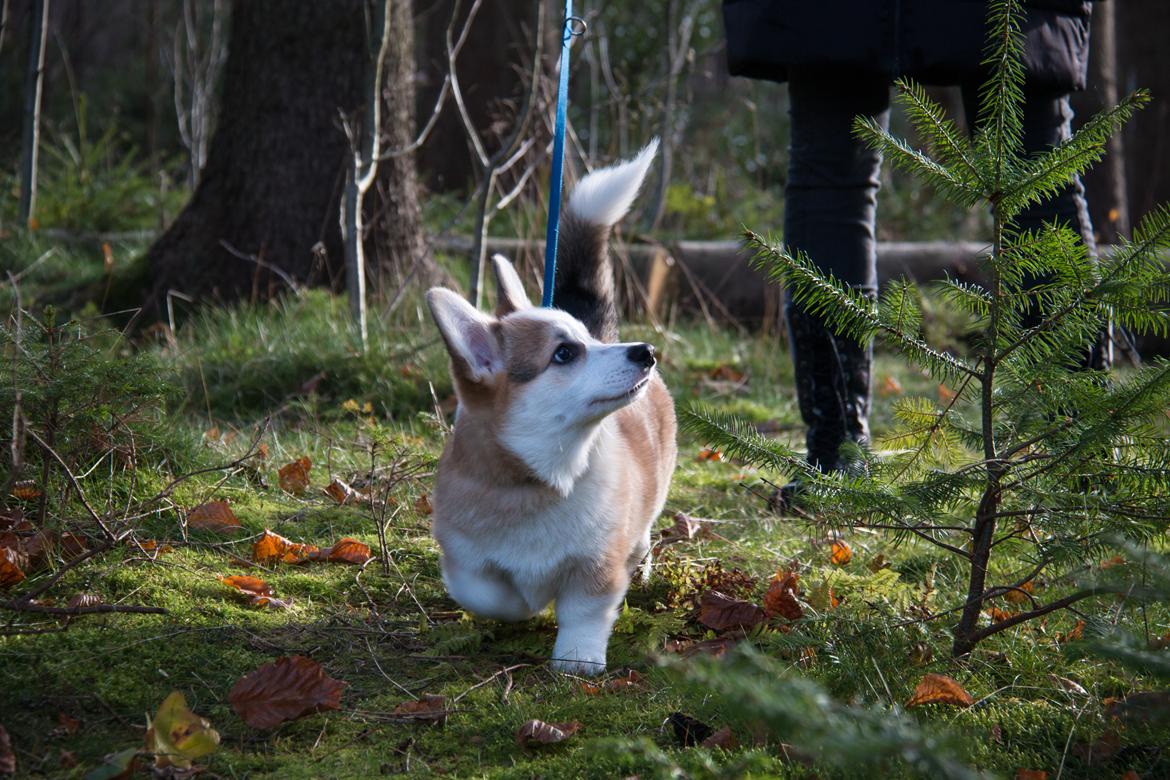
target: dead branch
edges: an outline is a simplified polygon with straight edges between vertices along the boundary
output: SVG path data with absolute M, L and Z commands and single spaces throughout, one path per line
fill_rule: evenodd
M 80 501 L 91 517 L 100 528 L 108 539 L 116 539 L 115 535 L 88 501 L 77 479 L 69 467 L 55 449 L 46 442 L 34 430 L 26 430 L 27 434 L 49 455 L 55 460 L 64 472 L 71 485 L 77 494 Z

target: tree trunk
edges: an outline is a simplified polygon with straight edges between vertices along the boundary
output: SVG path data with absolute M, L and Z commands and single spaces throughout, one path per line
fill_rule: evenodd
M 372 260 L 368 274 L 373 277 L 373 292 L 381 297 L 390 295 L 412 275 L 425 285 L 437 280 L 438 272 L 424 237 L 418 191 L 419 186 L 415 154 L 389 156 L 380 163 L 372 192 L 366 198 L 366 254 Z M 414 35 L 411 0 L 389 0 L 390 39 L 386 54 L 382 80 L 381 149 L 385 152 L 407 147 L 416 137 Z
M 350 147 L 339 123 L 340 112 L 351 113 L 361 105 L 366 56 L 363 0 L 288 3 L 280 0 L 249 0 L 232 4 L 231 30 L 218 123 L 201 181 L 184 211 L 148 251 L 153 315 L 165 312 L 166 296 L 172 290 L 197 299 L 263 299 L 283 290 L 289 278 L 297 283 L 340 285 L 343 275 L 339 204 Z

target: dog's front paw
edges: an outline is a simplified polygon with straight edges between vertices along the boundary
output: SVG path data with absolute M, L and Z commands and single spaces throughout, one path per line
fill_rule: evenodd
M 599 657 L 571 658 L 554 657 L 550 662 L 551 667 L 556 671 L 567 674 L 593 676 L 603 673 L 606 667 L 605 655 Z

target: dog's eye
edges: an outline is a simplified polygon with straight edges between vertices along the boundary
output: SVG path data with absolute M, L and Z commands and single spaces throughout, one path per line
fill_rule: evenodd
M 575 345 L 567 344 L 563 344 L 554 351 L 552 358 L 552 362 L 560 364 L 567 364 L 573 361 L 578 355 L 578 349 Z

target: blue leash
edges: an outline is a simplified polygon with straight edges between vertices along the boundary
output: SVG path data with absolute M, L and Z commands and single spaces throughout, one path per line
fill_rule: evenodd
M 550 191 L 549 214 L 547 227 L 542 306 L 547 308 L 552 306 L 555 277 L 562 183 L 563 179 L 564 141 L 568 98 L 569 52 L 573 37 L 585 34 L 585 21 L 572 15 L 572 0 L 566 0 L 562 40 L 558 94 L 554 131 L 553 164 L 550 179 Z

